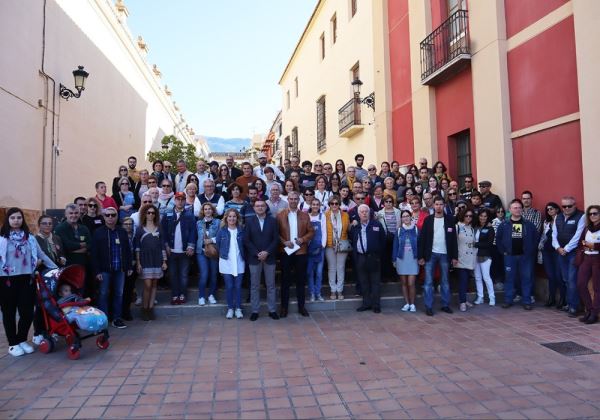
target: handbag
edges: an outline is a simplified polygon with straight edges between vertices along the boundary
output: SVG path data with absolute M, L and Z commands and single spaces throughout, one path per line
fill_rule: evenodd
M 212 259 L 218 259 L 219 256 L 217 248 L 215 244 L 213 243 L 208 243 L 210 244 L 205 244 L 204 249 L 204 253 L 207 258 Z M 205 232 L 205 237 L 209 239 L 208 233 L 209 232 Z
M 348 253 L 352 251 L 352 247 L 350 241 L 346 239 L 342 239 L 338 241 L 337 241 L 335 250 L 339 253 Z

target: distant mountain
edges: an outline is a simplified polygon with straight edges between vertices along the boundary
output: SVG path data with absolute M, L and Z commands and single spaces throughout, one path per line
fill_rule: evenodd
M 238 152 L 242 149 L 250 146 L 251 140 L 250 138 L 231 138 L 211 137 L 205 136 L 208 145 L 211 152 Z

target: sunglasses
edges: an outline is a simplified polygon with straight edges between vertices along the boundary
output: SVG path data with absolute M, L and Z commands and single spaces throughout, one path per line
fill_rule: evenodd
M 171 185 L 167 184 L 162 185 L 163 188 L 171 188 Z
M 315 167 L 322 167 L 323 165 L 316 164 L 316 165 L 313 166 Z
M 151 201 L 143 201 L 142 204 L 150 204 L 153 202 Z
M 105 217 L 109 218 L 113 218 L 117 217 L 117 214 L 115 213 L 108 213 L 104 215 Z
M 374 171 L 377 169 L 375 168 L 369 168 L 368 171 Z
M 574 207 L 574 205 L 562 205 L 562 208 L 565 209 L 569 209 Z
M 471 218 L 474 216 L 471 214 L 467 214 L 463 217 L 467 218 L 467 217 Z
M 450 196 L 456 196 L 457 194 L 458 193 L 450 192 L 447 194 Z
M 549 211 L 556 211 L 557 209 L 553 207 L 547 207 L 546 210 Z
M 95 204 L 88 204 L 87 206 L 90 208 L 95 208 L 98 206 Z
M 356 200 L 361 200 L 361 201 L 365 199 L 364 197 L 355 197 Z
M 329 202 L 330 206 L 339 206 L 339 203 L 335 202 L 330 202 L 330 204 Z
M 306 193 L 303 195 L 308 196 L 312 196 L 315 194 L 310 193 Z
M 387 200 L 383 203 L 387 203 L 386 204 L 388 203 L 391 204 L 394 202 L 391 200 Z
M 592 212 L 588 213 L 589 218 L 590 217 L 593 216 L 597 216 L 600 214 L 597 212 Z
M 125 172 L 128 170 L 126 168 L 122 168 L 121 170 L 120 168 L 120 172 Z
M 151 211 L 153 212 L 149 211 L 145 214 L 150 215 L 154 215 L 157 213 L 153 211 Z

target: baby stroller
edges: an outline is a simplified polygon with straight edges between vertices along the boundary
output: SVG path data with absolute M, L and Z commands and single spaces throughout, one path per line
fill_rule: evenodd
M 81 341 L 87 338 L 96 336 L 96 346 L 105 351 L 109 346 L 109 334 L 107 328 L 82 336 L 78 332 L 78 326 L 75 322 L 70 323 L 63 312 L 63 308 L 74 306 L 89 306 L 89 302 L 68 302 L 58 305 L 54 293 L 61 284 L 66 282 L 75 290 L 82 290 L 84 286 L 85 270 L 83 266 L 73 265 L 67 267 L 48 271 L 43 275 L 36 273 L 36 287 L 39 304 L 43 317 L 46 330 L 42 341 L 39 346 L 39 350 L 43 353 L 49 353 L 54 350 L 55 342 L 52 336 L 56 334 L 64 337 L 67 345 L 67 355 L 69 359 L 74 360 L 79 359 L 80 355 Z

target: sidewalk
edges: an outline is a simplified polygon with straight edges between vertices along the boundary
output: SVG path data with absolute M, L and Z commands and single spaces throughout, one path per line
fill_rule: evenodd
M 344 311 L 311 312 L 311 318 L 302 318 L 293 313 L 286 319 L 273 321 L 263 313 L 257 322 L 229 320 L 213 315 L 170 315 L 153 322 L 133 321 L 126 330 L 111 329 L 111 348 L 106 351 L 98 350 L 92 340 L 85 341 L 79 361 L 68 361 L 62 342 L 55 353 L 45 355 L 38 352 L 16 359 L 6 354 L 5 337 L 0 338 L 0 418 L 121 418 L 125 417 L 218 418 L 417 418 L 455 417 L 460 418 L 568 418 L 600 416 L 600 354 L 572 357 L 561 355 L 539 344 L 569 340 L 600 352 L 600 325 L 584 325 L 560 312 L 539 307 L 528 313 L 516 306 L 508 310 L 485 305 L 464 313 L 445 314 L 437 312 L 432 319 L 423 313 L 405 314 L 394 308 L 379 314 Z

